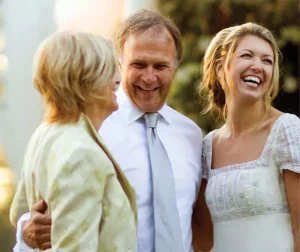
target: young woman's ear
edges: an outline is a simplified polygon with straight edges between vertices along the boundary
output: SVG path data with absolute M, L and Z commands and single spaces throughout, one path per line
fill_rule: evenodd
M 224 70 L 223 69 L 223 61 L 218 61 L 216 65 L 216 72 L 218 79 L 222 79 Z
M 219 83 L 224 91 L 226 90 L 227 84 L 225 79 L 224 66 L 224 61 L 219 60 L 216 64 L 216 75 L 218 76 L 216 76 Z

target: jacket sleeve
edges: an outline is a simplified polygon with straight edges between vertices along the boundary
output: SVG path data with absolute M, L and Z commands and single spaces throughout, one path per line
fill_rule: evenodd
M 27 204 L 26 188 L 24 183 L 23 176 L 22 176 L 18 184 L 17 189 L 12 202 L 10 209 L 10 221 L 15 227 L 19 218 L 25 213 L 29 212 L 28 203 Z
M 50 184 L 48 202 L 50 208 L 52 219 L 52 228 L 51 233 L 52 251 L 58 251 L 62 252 L 67 251 L 97 251 L 98 243 L 99 229 L 102 213 L 102 203 L 107 174 L 107 168 L 110 164 L 105 154 L 91 149 L 81 147 L 74 150 L 70 156 L 57 171 Z

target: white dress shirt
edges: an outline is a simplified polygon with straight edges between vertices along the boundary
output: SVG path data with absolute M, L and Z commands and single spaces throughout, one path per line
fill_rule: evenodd
M 138 252 L 154 252 L 154 233 L 153 218 L 151 170 L 147 142 L 146 127 L 142 117 L 144 113 L 137 108 L 129 99 L 120 85 L 117 95 L 119 105 L 119 109 L 104 121 L 99 132 L 105 143 L 125 174 L 131 184 L 135 188 L 138 211 Z M 195 201 L 200 187 L 202 173 L 201 166 L 202 140 L 202 133 L 200 128 L 191 120 L 166 105 L 159 111 L 160 117 L 157 124 L 157 132 L 168 154 L 172 166 L 174 178 L 176 194 L 176 201 L 180 220 L 184 252 L 193 252 L 191 244 L 192 237 L 191 222 L 191 218 Z M 17 244 L 14 251 L 20 252 L 24 244 L 22 237 L 21 227 L 22 223 L 18 221 L 18 230 Z
M 154 251 L 154 234 L 153 217 L 152 192 L 151 169 L 147 142 L 146 127 L 142 117 L 144 113 L 137 108 L 129 99 L 121 86 L 117 93 L 119 109 L 104 121 L 99 132 L 105 143 L 127 177 L 132 186 L 135 187 L 138 210 L 138 252 L 150 252 Z M 157 130 L 159 137 L 167 152 L 172 166 L 174 177 L 177 204 L 181 227 L 184 250 L 186 252 L 192 251 L 191 242 L 192 237 L 191 224 L 191 217 L 193 210 L 193 205 L 197 196 L 201 181 L 201 164 L 202 142 L 202 134 L 200 128 L 192 121 L 174 110 L 165 104 L 159 112 L 160 116 L 157 126 Z

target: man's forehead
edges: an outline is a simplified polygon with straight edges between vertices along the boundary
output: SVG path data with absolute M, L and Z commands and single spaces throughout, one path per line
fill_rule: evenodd
M 171 34 L 166 28 L 162 27 L 152 27 L 144 31 L 130 35 L 125 41 L 121 54 L 120 58 L 121 62 L 124 57 L 129 61 L 154 63 L 157 64 L 173 64 L 176 60 L 176 49 L 175 42 Z
M 133 40 L 137 40 L 137 41 L 142 37 L 151 39 L 159 37 L 161 39 L 166 41 L 167 42 L 174 42 L 175 45 L 175 42 L 170 32 L 164 27 L 160 25 L 159 25 L 148 28 L 149 29 L 145 30 L 130 34 L 125 40 L 124 43 L 125 45 L 127 41 Z

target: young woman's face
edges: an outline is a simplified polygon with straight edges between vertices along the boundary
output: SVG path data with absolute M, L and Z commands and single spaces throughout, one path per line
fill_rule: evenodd
M 239 41 L 235 50 L 229 63 L 229 71 L 226 77 L 226 81 L 228 86 L 228 96 L 234 101 L 243 101 L 245 102 L 262 100 L 263 96 L 267 90 L 271 82 L 274 68 L 274 53 L 269 43 L 260 37 L 253 35 L 246 35 Z

